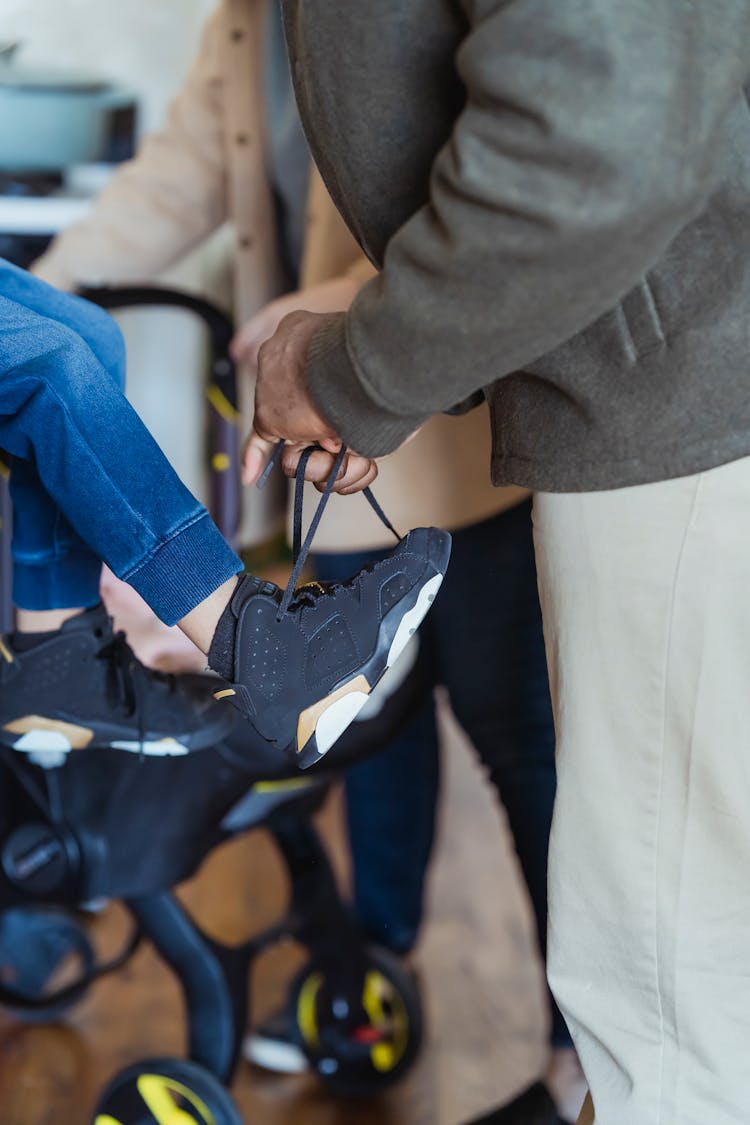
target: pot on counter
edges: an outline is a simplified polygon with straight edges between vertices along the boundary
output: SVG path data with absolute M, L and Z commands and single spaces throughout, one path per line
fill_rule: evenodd
M 39 172 L 61 169 L 72 164 L 94 162 L 102 159 L 105 140 L 113 112 L 134 105 L 133 94 L 95 75 L 64 68 L 34 67 L 18 64 L 15 60 L 15 44 L 0 44 L 0 170 Z

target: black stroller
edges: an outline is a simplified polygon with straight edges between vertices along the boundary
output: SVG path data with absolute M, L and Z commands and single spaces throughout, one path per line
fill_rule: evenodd
M 372 1095 L 404 1076 L 418 1055 L 423 1027 L 419 997 L 411 977 L 387 953 L 367 945 L 337 887 L 328 858 L 309 817 L 323 802 L 335 770 L 376 751 L 406 717 L 422 689 L 415 671 L 398 684 L 379 713 L 352 726 L 326 760 L 326 772 L 301 775 L 243 722 L 219 745 L 179 757 L 151 757 L 117 749 L 85 749 L 61 756 L 0 751 L 0 931 L 31 915 L 37 923 L 19 955 L 19 965 L 5 963 L 0 988 L 0 1003 L 31 1018 L 56 1018 L 99 978 L 122 967 L 145 937 L 177 975 L 185 996 L 190 1058 L 145 1060 L 118 1074 L 103 1092 L 92 1120 L 95 1125 L 162 1125 L 179 1119 L 181 1125 L 241 1125 L 241 1118 L 225 1087 L 233 1074 L 247 1022 L 247 977 L 255 956 L 278 940 L 291 935 L 307 949 L 309 958 L 291 987 L 290 1009 L 299 1044 L 326 1087 L 346 1095 Z M 288 913 L 275 925 L 238 947 L 225 947 L 203 934 L 169 890 L 194 872 L 214 846 L 262 824 L 270 831 L 289 871 L 292 890 Z M 212 344 L 212 378 L 208 395 L 211 423 L 212 509 L 221 529 L 232 539 L 239 511 L 237 418 L 234 369 L 227 347 L 233 331 L 227 317 L 202 300 L 164 289 L 90 290 L 86 295 L 108 308 L 148 304 L 180 305 L 204 318 Z M 81 902 L 102 897 L 122 899 L 133 921 L 132 932 L 118 956 L 100 963 L 75 912 Z M 57 987 L 54 976 L 62 955 L 75 955 L 76 978 Z M 2 558 L 4 609 L 9 610 L 7 553 Z M 0 532 L 0 553 L 7 551 L 7 495 Z M 25 969 L 35 939 L 39 943 L 32 973 Z

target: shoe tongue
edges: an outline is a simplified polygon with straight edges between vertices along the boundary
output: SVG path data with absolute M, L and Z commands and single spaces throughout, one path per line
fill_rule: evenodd
M 239 617 L 242 607 L 251 597 L 261 594 L 268 597 L 276 602 L 280 602 L 282 592 L 277 585 L 272 582 L 262 580 L 250 574 L 246 574 L 238 583 L 230 603 L 231 610 L 235 617 Z
M 61 632 L 66 633 L 81 631 L 92 632 L 98 629 L 103 636 L 112 635 L 112 621 L 103 602 L 76 615 L 63 624 Z

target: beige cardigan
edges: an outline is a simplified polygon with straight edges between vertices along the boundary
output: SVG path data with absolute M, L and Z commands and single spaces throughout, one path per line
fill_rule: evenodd
M 120 168 L 85 219 L 63 232 L 33 267 L 38 276 L 64 289 L 83 284 L 145 281 L 173 263 L 226 221 L 233 225 L 236 319 L 240 324 L 280 292 L 281 276 L 264 140 L 265 125 L 261 91 L 264 0 L 223 0 L 207 23 L 197 53 L 183 85 L 171 105 L 164 128 L 143 141 L 135 158 Z M 489 481 L 490 431 L 485 407 L 461 418 L 434 417 L 410 444 L 382 462 L 374 491 L 398 528 L 430 523 L 455 528 L 486 518 L 528 495 L 518 488 L 493 489 Z M 373 272 L 330 200 L 316 172 L 310 186 L 307 235 L 302 271 L 303 287 L 349 272 L 366 280 Z M 362 497 L 332 498 L 315 540 L 318 550 L 354 550 L 385 545 L 389 540 Z M 246 496 L 247 507 L 254 510 L 255 539 L 262 497 L 253 491 Z M 252 384 L 246 377 L 243 398 L 249 425 Z M 267 510 L 263 519 L 269 530 L 274 513 Z

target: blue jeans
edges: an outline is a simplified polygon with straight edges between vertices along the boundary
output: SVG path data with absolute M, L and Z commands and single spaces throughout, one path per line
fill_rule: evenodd
M 186 489 L 123 394 L 125 359 L 122 337 L 110 316 L 83 300 L 63 294 L 0 259 L 0 448 L 10 455 L 14 512 L 13 555 L 14 603 L 22 609 L 41 610 L 94 605 L 97 601 L 101 560 L 137 590 L 162 620 L 172 625 L 243 566 L 228 546 L 204 509 Z
M 454 713 L 471 740 L 504 805 L 533 908 L 540 948 L 546 950 L 547 888 L 547 854 L 556 783 L 554 755 L 555 741 L 533 549 L 530 501 L 488 520 L 454 533 L 451 563 L 439 595 L 420 631 L 420 660 L 426 663 L 426 682 L 447 687 Z M 347 816 L 353 859 L 355 898 L 358 915 L 369 937 L 401 954 L 415 943 L 422 916 L 425 875 L 433 841 L 439 773 L 434 701 L 430 690 L 412 722 L 384 752 L 348 770 L 346 782 Z M 343 579 L 386 552 L 314 556 L 317 575 L 322 579 Z M 553 1045 L 566 1046 L 572 1043 L 565 1022 L 550 993 Z

